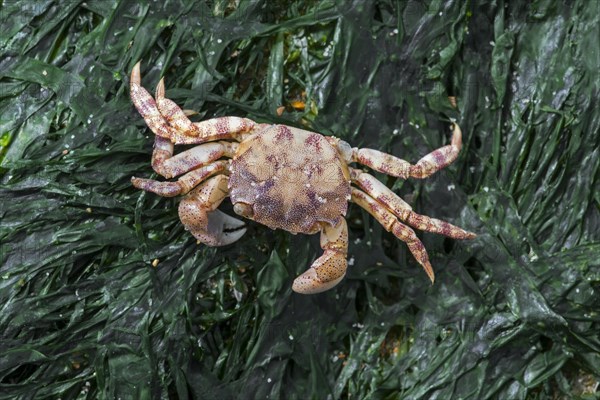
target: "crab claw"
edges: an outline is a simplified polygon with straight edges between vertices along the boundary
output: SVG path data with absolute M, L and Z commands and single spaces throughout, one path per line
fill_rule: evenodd
M 217 175 L 194 189 L 181 201 L 178 209 L 180 220 L 196 239 L 210 246 L 222 246 L 230 244 L 241 238 L 246 231 L 243 222 L 216 209 L 228 195 L 228 191 L 227 187 L 228 179 L 225 175 Z
M 347 265 L 346 255 L 342 253 L 332 250 L 326 250 L 323 255 L 316 260 L 309 269 L 295 279 L 292 286 L 293 291 L 303 294 L 316 294 L 328 290 L 338 284 L 345 276 Z
M 323 255 L 316 260 L 309 269 L 295 279 L 292 288 L 295 292 L 303 294 L 313 294 L 322 292 L 328 290 L 338 284 L 346 274 L 347 264 L 348 234 L 346 221 L 342 218 L 337 225 L 333 226 L 329 225 L 323 225 L 321 233 L 321 246 L 324 251 Z
M 243 222 L 224 213 L 219 210 L 210 210 L 189 198 L 184 200 L 180 203 L 179 210 L 179 215 L 182 222 L 186 228 L 197 239 L 201 242 L 210 246 L 223 246 L 228 245 L 236 241 L 242 237 L 246 231 Z

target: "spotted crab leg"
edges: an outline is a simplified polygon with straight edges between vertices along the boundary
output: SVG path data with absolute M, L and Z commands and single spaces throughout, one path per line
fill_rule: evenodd
M 187 173 L 174 182 L 163 182 L 150 179 L 132 177 L 131 181 L 134 187 L 147 191 L 152 192 L 164 197 L 172 197 L 187 193 L 207 178 L 216 174 L 225 172 L 229 164 L 227 160 L 220 160 L 199 168 Z
M 453 133 L 450 145 L 445 146 L 433 151 L 422 158 L 414 165 L 406 161 L 383 152 L 371 149 L 352 149 L 352 161 L 365 165 L 375 170 L 389 175 L 406 179 L 410 177 L 419 179 L 426 178 L 436 172 L 452 163 L 457 157 L 462 147 L 462 134 L 460 128 L 457 124 L 453 124 Z
M 357 185 L 375 200 L 384 206 L 402 221 L 417 229 L 436 233 L 457 239 L 474 239 L 476 235 L 453 225 L 445 221 L 433 218 L 415 213 L 409 205 L 392 191 L 370 174 L 361 171 L 361 170 L 350 168 L 351 181 Z
M 166 139 L 157 136 L 152 161 L 154 171 L 167 178 L 171 178 L 188 172 L 176 182 L 160 182 L 155 180 L 131 177 L 132 184 L 137 188 L 152 192 L 165 197 L 171 197 L 188 192 L 206 178 L 217 173 L 225 171 L 228 165 L 228 161 L 215 161 L 222 157 L 232 157 L 239 144 L 230 142 L 215 142 L 202 144 L 172 157 L 173 145 Z
M 153 168 L 161 175 L 169 179 L 215 161 L 222 157 L 233 158 L 239 143 L 233 142 L 220 141 L 218 142 L 205 143 L 194 147 L 169 158 L 153 159 Z
M 164 116 L 165 120 L 179 132 L 183 133 L 184 137 L 178 137 L 174 143 L 179 144 L 195 144 L 222 139 L 236 139 L 239 134 L 251 131 L 257 124 L 250 119 L 238 117 L 220 117 L 198 122 L 191 122 L 187 115 L 193 113 L 184 111 L 173 101 L 165 97 L 165 93 L 164 78 L 162 78 L 157 85 L 155 96 L 158 110 Z
M 246 231 L 243 222 L 222 212 L 217 209 L 220 204 L 228 195 L 228 177 L 224 175 L 218 175 L 209 179 L 194 189 L 181 201 L 178 209 L 180 220 L 193 236 L 201 242 L 211 246 L 221 246 L 230 244 L 241 238 Z
M 163 79 L 159 82 L 156 92 L 156 101 L 151 95 L 141 84 L 140 61 L 132 69 L 130 81 L 130 94 L 133 104 L 144 119 L 149 128 L 158 136 L 168 139 L 175 144 L 197 144 L 220 139 L 234 139 L 240 134 L 251 131 L 257 123 L 246 118 L 232 117 L 224 117 L 212 119 L 196 123 L 191 122 L 184 111 L 171 100 L 164 97 L 165 92 Z
M 165 171 L 163 171 L 162 166 L 166 160 L 170 159 L 173 155 L 174 149 L 174 145 L 169 139 L 156 135 L 155 138 L 151 164 L 155 172 L 163 176 Z
M 348 235 L 347 225 L 345 219 L 341 218 L 339 223 L 335 226 L 328 225 L 324 225 L 321 231 L 321 236 L 320 241 L 321 247 L 324 251 L 323 255 L 316 260 L 309 269 L 295 279 L 292 288 L 295 292 L 305 294 L 313 294 L 325 291 L 335 286 L 342 280 L 345 275 L 347 267 Z
M 394 214 L 385 207 L 363 191 L 353 187 L 351 194 L 352 201 L 370 213 L 387 231 L 391 232 L 399 239 L 406 243 L 413 256 L 421 265 L 433 283 L 435 278 L 433 269 L 431 266 L 426 249 L 413 230 L 399 221 Z

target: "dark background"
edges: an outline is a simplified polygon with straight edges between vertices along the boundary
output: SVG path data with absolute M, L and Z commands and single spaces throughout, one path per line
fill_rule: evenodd
M 600 260 L 600 104 L 600 2 L 594 0 L 509 2 L 505 1 L 171 1 L 140 4 L 129 1 L 28 1 L 1 1 L 0 16 L 0 398 L 93 398 L 480 399 L 597 398 L 600 363 Z M 133 189 L 130 176 L 151 177 L 152 135 L 129 101 L 129 72 L 141 58 L 143 84 L 152 91 L 161 76 L 166 77 L 167 95 L 183 107 L 200 111 L 197 119 L 228 115 L 245 116 L 260 122 L 283 123 L 341 137 L 356 146 L 376 148 L 413 161 L 448 142 L 450 117 L 462 126 L 464 146 L 457 162 L 429 179 L 402 181 L 377 175 L 421 213 L 450 221 L 480 235 L 474 241 L 458 241 L 420 232 L 438 278 L 433 286 L 406 248 L 356 205 L 348 211 L 351 265 L 346 278 L 335 289 L 312 297 L 292 293 L 291 283 L 320 253 L 317 236 L 295 236 L 250 222 L 248 233 L 234 245 L 219 249 L 198 245 L 177 219 L 177 201 Z M 448 96 L 456 97 L 457 108 L 452 108 Z

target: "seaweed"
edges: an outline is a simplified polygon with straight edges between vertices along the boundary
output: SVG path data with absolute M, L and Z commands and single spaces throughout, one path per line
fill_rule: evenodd
M 277 398 L 470 399 L 597 398 L 600 366 L 600 173 L 600 52 L 600 2 L 587 0 L 515 2 L 352 0 L 96 2 L 30 0 L 0 2 L 0 398 Z M 197 244 L 177 219 L 177 199 L 167 199 L 133 189 L 130 176 L 151 176 L 152 135 L 129 101 L 128 76 L 135 62 L 143 60 L 143 84 L 150 89 L 164 75 L 168 96 L 187 109 L 197 110 L 197 119 L 234 115 L 269 123 L 283 123 L 341 137 L 356 146 L 370 146 L 413 161 L 449 141 L 449 120 L 456 119 L 462 127 L 464 146 L 458 161 L 429 179 L 405 181 L 378 176 L 421 213 L 448 220 L 479 234 L 474 241 L 456 241 L 420 232 L 438 278 L 433 286 L 404 246 L 355 205 L 349 208 L 350 266 L 346 279 L 331 291 L 307 297 L 291 292 L 291 281 L 320 254 L 318 238 L 271 230 L 248 221 L 249 232 L 233 246 L 212 248 Z

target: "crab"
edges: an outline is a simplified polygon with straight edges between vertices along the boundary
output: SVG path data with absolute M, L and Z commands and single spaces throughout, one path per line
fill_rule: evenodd
M 323 253 L 304 273 L 295 278 L 292 288 L 295 292 L 309 294 L 322 292 L 335 286 L 344 278 L 347 268 L 348 230 L 345 218 L 349 200 L 365 209 L 388 231 L 403 242 L 434 283 L 434 273 L 425 248 L 411 227 L 459 239 L 473 239 L 474 234 L 441 220 L 418 214 L 401 198 L 370 174 L 350 164 L 358 164 L 382 173 L 403 179 L 426 178 L 453 162 L 457 157 L 462 145 L 462 134 L 458 125 L 454 123 L 451 143 L 428 154 L 414 164 L 374 149 L 354 148 L 342 140 L 289 126 L 257 123 L 249 119 L 231 116 L 193 122 L 187 117 L 192 113 L 183 110 L 165 95 L 164 77 L 158 84 L 154 98 L 141 84 L 140 65 L 139 61 L 131 71 L 130 94 L 133 103 L 155 136 L 152 165 L 155 172 L 168 179 L 179 177 L 176 181 L 162 181 L 132 177 L 132 186 L 166 197 L 184 195 L 179 205 L 178 214 L 185 228 L 200 242 L 210 246 L 230 245 L 246 233 L 245 223 L 218 210 L 219 205 L 229 196 L 236 214 L 274 229 L 282 229 L 291 233 L 312 234 L 320 232 L 320 243 Z M 175 155 L 174 145 L 198 145 Z

